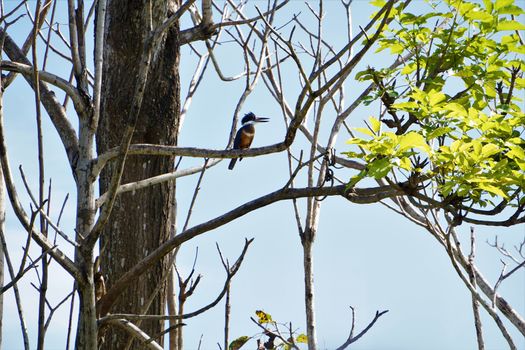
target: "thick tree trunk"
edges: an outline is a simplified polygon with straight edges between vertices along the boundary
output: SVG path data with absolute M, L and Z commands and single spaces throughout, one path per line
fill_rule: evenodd
M 150 2 L 120 0 L 110 0 L 107 6 L 103 86 L 102 93 L 101 120 L 97 134 L 97 149 L 99 154 L 118 145 L 129 113 L 131 97 L 134 91 L 139 63 L 147 30 L 144 7 Z M 107 280 L 108 289 L 124 273 L 168 238 L 171 218 L 169 207 L 174 195 L 174 184 L 162 184 L 146 189 L 120 195 L 115 203 L 110 219 L 103 232 L 101 240 L 101 269 Z M 172 28 L 164 36 L 159 54 L 153 58 L 140 115 L 132 142 L 176 145 L 177 137 L 176 133 L 179 116 L 179 78 L 178 73 L 179 55 L 178 28 Z M 148 301 L 167 272 L 168 266 L 166 258 L 136 280 L 118 300 L 110 312 L 143 313 Z M 134 156 L 127 158 L 122 183 L 127 183 L 172 171 L 174 167 L 174 159 L 168 157 Z M 176 9 L 174 0 L 154 0 L 153 5 L 153 22 L 154 28 Z M 129 339 L 128 335 L 111 327 L 106 333 L 103 349 L 122 349 Z M 153 314 L 163 314 L 165 305 L 165 287 L 162 287 L 146 312 Z M 100 192 L 107 192 L 113 169 L 110 164 L 101 175 Z M 140 327 L 151 336 L 162 330 L 162 322 L 143 322 Z M 141 348 L 136 342 L 133 348 Z

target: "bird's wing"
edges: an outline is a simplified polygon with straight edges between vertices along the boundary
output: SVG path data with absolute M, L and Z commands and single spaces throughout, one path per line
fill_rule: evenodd
M 241 141 L 241 130 L 240 128 L 237 132 L 234 140 L 233 149 L 239 149 Z

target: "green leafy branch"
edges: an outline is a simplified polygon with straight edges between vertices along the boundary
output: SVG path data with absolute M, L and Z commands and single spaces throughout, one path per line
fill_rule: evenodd
M 518 32 L 525 30 L 525 25 L 517 21 L 515 16 L 522 16 L 525 12 L 511 0 L 485 1 L 481 4 L 467 1 L 446 0 L 447 11 L 433 11 L 420 15 L 407 12 L 395 12 L 395 18 L 379 39 L 377 51 L 389 50 L 392 54 L 408 58 L 403 65 L 395 68 L 368 68 L 356 75 L 357 80 L 372 81 L 376 89 L 366 100 L 367 105 L 378 99 L 385 108 L 380 117 L 369 117 L 366 128 L 355 128 L 364 136 L 354 137 L 347 142 L 352 146 L 346 156 L 366 161 L 367 167 L 349 180 L 349 188 L 365 178 L 384 179 L 394 184 L 398 176 L 405 176 L 415 184 L 406 192 L 433 205 L 448 206 L 465 217 L 468 212 L 484 215 L 494 215 L 495 209 L 503 203 L 516 209 L 507 225 L 523 222 L 525 176 L 525 115 L 520 105 L 525 86 L 523 57 L 525 50 Z M 437 9 L 438 5 L 428 2 L 432 9 Z M 438 196 L 437 202 L 431 197 Z

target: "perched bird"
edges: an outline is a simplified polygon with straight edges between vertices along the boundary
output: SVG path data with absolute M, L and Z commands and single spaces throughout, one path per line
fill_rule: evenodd
M 251 112 L 246 114 L 241 121 L 242 125 L 238 131 L 235 138 L 234 142 L 233 149 L 245 149 L 249 148 L 253 140 L 255 133 L 255 124 L 262 122 L 268 122 L 270 118 L 262 117 L 258 117 Z M 228 169 L 232 170 L 234 168 L 237 158 L 233 158 L 230 162 Z M 242 160 L 242 157 L 239 157 L 239 160 Z

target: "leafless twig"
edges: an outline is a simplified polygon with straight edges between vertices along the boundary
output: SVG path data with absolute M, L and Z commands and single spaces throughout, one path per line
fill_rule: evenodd
M 341 350 L 345 349 L 350 345 L 358 340 L 363 336 L 370 330 L 380 317 L 387 313 L 389 310 L 380 311 L 376 311 L 375 315 L 371 322 L 360 332 L 354 336 L 354 332 L 356 323 L 356 313 L 355 308 L 351 306 L 351 310 L 352 316 L 350 333 L 348 338 L 342 345 L 337 348 L 337 350 Z
M 20 327 L 22 334 L 23 342 L 25 350 L 30 350 L 29 339 L 25 318 L 22 303 L 19 289 L 17 283 L 14 283 L 12 287 L 14 292 L 15 300 L 17 308 L 18 315 L 20 322 Z M 2 242 L 5 260 L 7 264 L 9 273 L 12 281 L 15 277 L 14 269 L 10 258 L 9 253 L 5 239 L 3 230 L 0 230 L 0 238 Z
M 131 321 L 140 319 L 157 320 L 163 320 L 178 319 L 178 320 L 191 318 L 197 316 L 217 305 L 226 293 L 227 285 L 239 270 L 240 267 L 250 245 L 253 241 L 253 239 L 246 239 L 242 252 L 227 274 L 227 277 L 222 290 L 214 301 L 203 307 L 195 311 L 182 315 L 144 315 L 122 314 L 109 314 L 102 317 L 99 321 L 100 325 L 108 321 L 114 319 L 126 319 Z M 160 334 L 154 337 L 158 337 L 170 331 L 171 327 L 165 330 Z M 180 327 L 181 323 L 175 326 Z
M 58 226 L 58 224 L 55 224 L 51 218 L 44 212 L 42 207 L 39 207 L 37 202 L 30 188 L 23 170 L 21 164 L 19 168 L 22 180 L 27 192 L 31 199 L 34 205 L 38 207 L 38 212 L 55 231 L 57 233 L 65 240 L 73 246 L 78 247 L 78 244 L 70 239 Z

